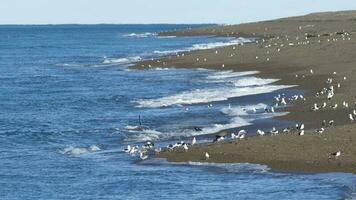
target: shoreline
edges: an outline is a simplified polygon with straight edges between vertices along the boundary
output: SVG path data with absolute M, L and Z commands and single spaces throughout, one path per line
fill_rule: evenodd
M 296 134 L 279 134 L 275 136 L 258 136 L 236 141 L 193 146 L 186 152 L 179 149 L 172 151 L 164 150 L 155 156 L 174 162 L 201 161 L 204 152 L 211 154 L 211 159 L 202 161 L 209 162 L 244 162 L 260 164 L 265 164 L 273 169 L 291 171 L 308 171 L 315 172 L 338 171 L 356 173 L 356 144 L 356 134 L 352 134 L 355 130 L 356 126 L 351 123 L 348 114 L 353 112 L 356 95 L 355 73 L 353 69 L 356 65 L 356 58 L 353 54 L 356 50 L 356 11 L 319 13 L 302 16 L 245 24 L 202 28 L 160 33 L 165 36 L 171 35 L 178 36 L 209 35 L 235 37 L 248 36 L 255 37 L 261 36 L 259 42 L 221 47 L 212 49 L 183 52 L 154 60 L 137 62 L 132 68 L 145 69 L 152 67 L 203 68 L 218 70 L 232 70 L 236 72 L 249 71 L 260 71 L 255 76 L 262 78 L 271 78 L 280 79 L 273 85 L 297 85 L 297 89 L 305 90 L 306 101 L 287 102 L 290 106 L 277 111 L 288 112 L 290 114 L 275 119 L 289 120 L 305 124 L 306 129 L 304 137 Z M 315 96 L 317 92 L 332 85 L 335 89 L 335 96 L 328 101 L 325 95 Z M 336 120 L 332 128 L 325 127 L 325 132 L 317 135 L 313 130 L 321 128 L 323 120 Z M 314 103 L 320 105 L 326 102 L 327 107 L 316 112 L 310 111 Z M 330 159 L 330 154 L 341 150 L 341 156 L 336 159 Z M 342 108 L 343 100 L 349 104 L 348 108 Z M 332 84 L 325 83 L 328 78 L 334 79 Z M 338 109 L 330 108 L 337 103 Z

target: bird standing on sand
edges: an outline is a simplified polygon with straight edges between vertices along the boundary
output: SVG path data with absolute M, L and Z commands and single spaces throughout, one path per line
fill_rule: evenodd
M 304 134 L 304 130 L 301 130 L 299 133 L 300 136 L 303 136 Z
M 187 152 L 189 148 L 188 148 L 187 144 L 184 144 L 183 147 L 186 152 Z
M 352 114 L 349 114 L 349 118 L 353 123 L 354 119 Z
M 209 152 L 205 152 L 205 158 L 207 161 L 210 157 L 211 156 L 207 153 Z
M 257 135 L 258 134 L 261 136 L 265 135 L 265 132 L 258 129 L 257 131 Z
M 192 143 L 190 144 L 195 145 L 197 141 L 196 140 L 195 136 L 192 140 Z
M 341 156 L 341 151 L 337 151 L 337 152 L 332 153 L 329 155 L 334 157 L 337 158 Z M 331 158 L 330 156 L 329 158 Z
M 317 129 L 315 132 L 319 134 L 322 134 L 323 133 L 325 129 L 323 128 L 319 128 L 321 129 Z

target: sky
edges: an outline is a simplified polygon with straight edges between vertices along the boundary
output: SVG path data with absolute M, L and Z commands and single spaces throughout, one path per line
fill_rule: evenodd
M 232 24 L 271 19 L 289 16 L 293 16 L 305 14 L 313 12 L 343 10 L 356 10 L 356 0 L 0 0 L 0 24 L 96 24 L 100 23 L 117 24 L 138 24 L 161 23 L 223 23 Z

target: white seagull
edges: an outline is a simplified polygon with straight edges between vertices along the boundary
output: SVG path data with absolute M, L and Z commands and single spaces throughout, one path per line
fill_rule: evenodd
M 205 152 L 205 158 L 207 161 L 210 157 L 211 156 L 207 153 L 209 152 Z
M 195 145 L 197 141 L 196 140 L 195 136 L 192 140 L 192 143 L 190 144 Z
M 126 153 L 129 153 L 131 150 L 131 146 L 129 145 L 126 146 L 128 147 L 124 149 L 125 154 Z
M 146 160 L 148 157 L 148 155 L 144 155 L 142 151 L 140 154 L 140 159 L 142 160 Z
M 265 132 L 258 129 L 257 131 L 257 135 L 258 134 L 262 136 L 265 135 Z

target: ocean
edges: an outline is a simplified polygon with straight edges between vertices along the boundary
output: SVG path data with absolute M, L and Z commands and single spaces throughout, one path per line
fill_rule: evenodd
M 84 25 L 8 26 L 2 25 L 0 31 L 0 199 L 162 199 L 349 199 L 356 198 L 356 176 L 345 173 L 316 173 L 280 172 L 272 170 L 267 166 L 244 163 L 236 164 L 171 163 L 152 157 L 142 162 L 138 156 L 124 153 L 123 149 L 128 145 L 141 145 L 147 141 L 153 141 L 158 148 L 181 140 L 190 141 L 195 135 L 199 142 L 210 142 L 215 134 L 221 130 L 247 128 L 251 133 L 261 127 L 284 126 L 294 122 L 276 120 L 271 117 L 287 114 L 282 112 L 264 113 L 264 109 L 269 106 L 273 97 L 280 93 L 288 94 L 303 93 L 289 86 L 273 85 L 277 80 L 256 78 L 257 72 L 240 72 L 193 69 L 155 68 L 148 70 L 134 70 L 129 67 L 133 62 L 189 50 L 204 49 L 253 41 L 253 38 L 223 38 L 206 36 L 192 37 L 159 37 L 156 32 L 168 30 L 199 27 L 205 25 Z M 139 115 L 147 130 L 137 130 Z M 195 131 L 194 127 L 199 127 L 202 131 Z

